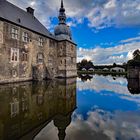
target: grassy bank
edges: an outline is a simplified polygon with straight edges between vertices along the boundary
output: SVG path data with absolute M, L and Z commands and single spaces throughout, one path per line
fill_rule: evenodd
M 127 72 L 117 72 L 103 71 L 93 71 L 95 72 L 91 71 L 78 71 L 78 74 L 92 74 L 105 75 L 127 75 Z

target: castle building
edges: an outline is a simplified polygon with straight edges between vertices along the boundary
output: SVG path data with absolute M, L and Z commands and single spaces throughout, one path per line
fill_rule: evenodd
M 18 82 L 19 81 L 36 80 L 51 79 L 59 77 L 65 78 L 70 77 L 74 77 L 77 75 L 76 64 L 76 44 L 73 42 L 71 32 L 69 27 L 66 23 L 66 19 L 65 9 L 63 4 L 63 0 L 61 2 L 61 7 L 59 13 L 58 20 L 59 18 L 59 23 L 54 30 L 54 34 L 50 33 L 40 22 L 34 15 L 34 10 L 30 7 L 27 8 L 27 11 L 25 11 L 5 0 L 0 0 L 0 83 Z

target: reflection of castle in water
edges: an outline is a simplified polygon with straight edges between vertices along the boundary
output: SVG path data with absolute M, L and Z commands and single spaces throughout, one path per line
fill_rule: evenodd
M 9 85 L 5 85 L 1 86 L 0 91 L 0 109 L 1 107 L 0 114 L 0 139 L 8 139 L 13 140 L 18 138 L 22 136 L 27 137 L 31 139 L 46 125 L 51 121 L 53 120 L 54 121 L 54 125 L 58 128 L 59 132 L 58 136 L 60 140 L 63 140 L 65 137 L 65 131 L 66 127 L 70 124 L 71 120 L 71 117 L 72 113 L 76 107 L 76 79 L 66 79 L 68 80 L 54 81 L 45 82 L 37 83 L 25 83 Z
M 132 78 L 134 79 L 129 78 L 127 79 L 128 83 L 128 89 L 131 94 L 140 94 L 140 79 L 136 79 Z

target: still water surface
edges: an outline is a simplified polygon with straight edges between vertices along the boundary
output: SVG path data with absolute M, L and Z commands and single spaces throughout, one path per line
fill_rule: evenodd
M 31 82 L 30 83 L 26 83 L 3 85 L 0 86 L 0 140 L 14 140 L 18 139 L 25 140 L 79 140 L 136 140 L 140 140 L 140 85 L 139 80 L 133 79 L 127 79 L 124 77 L 119 77 L 91 75 L 84 75 L 76 79 L 76 78 L 64 80 L 51 81 L 35 83 Z

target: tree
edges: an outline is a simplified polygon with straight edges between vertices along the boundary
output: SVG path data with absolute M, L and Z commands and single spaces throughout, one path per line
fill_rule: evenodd
M 134 51 L 133 54 L 133 59 L 128 61 L 127 64 L 128 67 L 132 66 L 135 67 L 135 66 L 140 67 L 140 50 L 138 49 Z
M 133 54 L 133 59 L 136 60 L 140 60 L 140 50 L 138 49 L 134 51 Z
M 116 63 L 113 63 L 113 67 L 116 67 L 117 66 Z
M 85 59 L 84 58 L 81 62 L 77 63 L 77 67 L 79 71 L 80 70 L 83 68 L 86 68 L 87 70 L 94 67 L 93 63 L 92 62 Z

